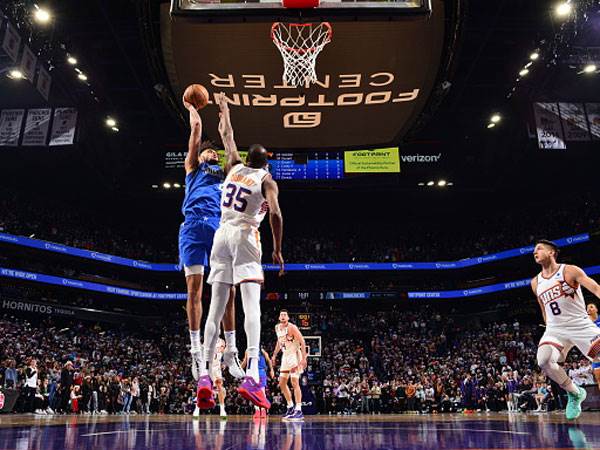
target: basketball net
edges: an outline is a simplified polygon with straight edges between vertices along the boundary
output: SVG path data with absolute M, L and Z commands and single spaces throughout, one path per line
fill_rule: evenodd
M 314 23 L 287 23 L 277 22 L 272 25 L 271 36 L 283 59 L 284 66 L 283 81 L 288 85 L 294 87 L 308 85 L 317 81 L 316 69 L 316 61 L 319 54 L 326 45 L 331 42 L 332 34 L 332 28 L 330 22 Z

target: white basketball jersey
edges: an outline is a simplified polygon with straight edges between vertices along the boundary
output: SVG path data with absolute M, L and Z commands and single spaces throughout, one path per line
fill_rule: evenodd
M 264 169 L 257 169 L 246 166 L 242 164 L 237 164 L 231 170 L 227 176 L 223 184 L 223 190 L 221 198 L 221 224 L 228 224 L 238 226 L 249 226 L 258 228 L 268 210 L 268 204 L 262 193 L 262 184 L 264 177 L 269 173 Z
M 580 320 L 588 318 L 585 304 L 580 285 L 576 288 L 570 285 L 565 281 L 564 274 L 565 265 L 561 264 L 557 272 L 547 279 L 543 277 L 541 272 L 537 277 L 537 296 L 540 303 L 544 306 L 546 317 L 547 326 L 569 326 L 570 321 L 578 324 Z
M 299 344 L 292 335 L 288 334 L 288 327 L 283 327 L 279 324 L 275 327 L 278 340 L 283 353 L 294 352 L 299 351 Z

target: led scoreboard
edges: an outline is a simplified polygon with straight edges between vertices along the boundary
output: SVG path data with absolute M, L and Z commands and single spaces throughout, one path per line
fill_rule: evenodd
M 275 153 L 269 161 L 271 173 L 276 180 L 325 180 L 329 179 L 334 180 L 344 178 L 344 165 L 342 156 L 340 152 L 320 152 L 298 153 L 285 152 L 283 153 Z

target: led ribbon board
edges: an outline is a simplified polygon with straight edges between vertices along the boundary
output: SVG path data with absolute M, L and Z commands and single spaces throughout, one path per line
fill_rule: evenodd
M 427 262 L 366 263 L 362 263 L 286 264 L 286 271 L 399 271 L 460 269 L 485 264 L 533 253 L 533 246 L 526 246 L 497 253 L 457 261 Z M 175 264 L 151 263 L 72 247 L 68 246 L 0 232 L 0 242 L 40 249 L 72 256 L 85 258 L 107 263 L 126 266 L 138 269 L 155 271 L 180 272 L 179 266 Z M 555 240 L 557 246 L 562 247 L 587 242 L 591 239 L 588 233 L 581 234 Z M 262 268 L 266 271 L 279 271 L 279 266 L 271 264 L 264 264 Z

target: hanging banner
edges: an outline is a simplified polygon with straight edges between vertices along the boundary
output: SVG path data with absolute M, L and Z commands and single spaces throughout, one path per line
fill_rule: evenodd
M 36 55 L 33 52 L 27 45 L 24 45 L 23 52 L 21 60 L 21 64 L 20 66 L 22 70 L 25 77 L 33 83 L 34 78 L 37 59 Z
M 591 134 L 593 140 L 600 140 L 600 103 L 586 103 L 585 106 L 587 113 L 588 124 Z
M 44 99 L 48 100 L 49 95 L 50 91 L 51 81 L 51 77 L 46 68 L 40 67 L 38 73 L 38 77 L 36 85 L 37 89 L 43 97 Z
M 542 149 L 566 149 L 565 141 L 561 124 L 558 106 L 556 103 L 534 103 L 534 111 L 539 148 Z
M 22 146 L 45 146 L 47 139 L 51 115 L 51 108 L 39 108 L 37 109 L 32 109 L 28 110 L 27 118 L 23 135 Z
M 21 41 L 21 37 L 16 28 L 9 22 L 7 22 L 7 27 L 5 31 L 4 39 L 2 41 L 2 47 L 3 53 L 11 59 L 12 63 L 16 63 L 19 52 Z
M 74 140 L 77 118 L 77 109 L 73 108 L 55 108 L 52 130 L 49 146 L 72 145 Z
M 2 111 L 0 115 L 0 146 L 17 146 L 18 144 L 24 113 L 24 109 L 8 109 Z
M 590 135 L 586 118 L 584 107 L 582 103 L 559 103 L 560 115 L 566 141 L 590 141 Z

